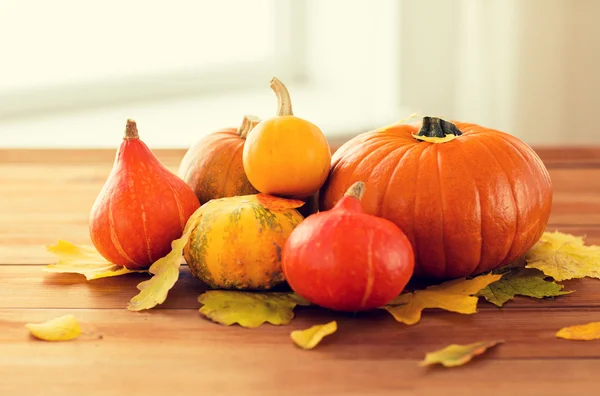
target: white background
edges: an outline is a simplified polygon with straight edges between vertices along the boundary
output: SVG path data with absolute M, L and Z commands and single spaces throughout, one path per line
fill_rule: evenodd
M 331 140 L 342 140 L 367 130 L 394 122 L 416 112 L 475 122 L 509 132 L 534 145 L 583 145 L 600 144 L 596 113 L 600 107 L 600 24 L 600 2 L 592 0 L 244 0 L 152 2 L 148 1 L 0 0 L 0 147 L 117 147 L 127 118 L 136 119 L 142 139 L 152 147 L 187 147 L 200 137 L 222 127 L 237 126 L 245 113 L 265 118 L 275 113 L 276 99 L 268 87 L 270 77 L 277 76 L 290 88 L 295 114 L 317 123 Z

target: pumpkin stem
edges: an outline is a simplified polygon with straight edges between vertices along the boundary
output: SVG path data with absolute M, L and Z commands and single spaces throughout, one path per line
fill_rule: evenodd
M 437 117 L 432 117 L 426 116 L 423 117 L 422 126 L 420 130 L 417 135 L 418 136 L 430 138 L 444 138 L 449 135 L 459 136 L 463 134 L 454 124 L 450 122 Z
M 270 87 L 275 93 L 277 97 L 278 101 L 278 109 L 277 116 L 284 116 L 293 115 L 290 95 L 286 87 L 280 80 L 275 77 L 273 77 L 270 82 Z
M 124 139 L 138 139 L 139 137 L 136 122 L 130 119 L 127 120 L 127 121 Z
M 238 129 L 238 133 L 241 138 L 245 139 L 250 131 L 261 121 L 258 117 L 251 115 L 245 115 L 243 118 L 242 123 Z
M 365 183 L 361 181 L 357 181 L 359 182 L 356 182 L 349 188 L 345 194 L 345 196 L 349 196 L 359 199 L 357 200 L 361 200 L 364 195 L 366 188 Z

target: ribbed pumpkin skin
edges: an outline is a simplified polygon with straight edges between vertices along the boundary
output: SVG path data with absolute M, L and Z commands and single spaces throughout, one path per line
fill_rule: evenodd
M 146 145 L 139 139 L 126 139 L 120 146 L 111 172 L 91 210 L 89 228 L 91 240 L 101 255 L 111 262 L 132 269 L 147 268 L 156 260 L 166 255 L 171 249 L 171 242 L 181 236 L 187 220 L 200 205 L 192 190 L 179 178 L 160 163 Z
M 446 143 L 432 143 L 416 140 L 411 134 L 418 134 L 421 123 L 401 124 L 360 135 L 344 144 L 333 156 L 330 175 L 320 194 L 320 210 L 330 210 L 353 182 L 361 180 L 366 182 L 366 193 L 362 200 L 365 212 L 386 218 L 397 224 L 411 241 L 416 257 L 415 276 L 439 279 L 456 278 L 485 272 L 510 263 L 529 250 L 541 236 L 548 222 L 552 200 L 552 186 L 548 172 L 538 156 L 529 146 L 511 135 L 472 124 L 455 122 L 463 134 Z
M 241 137 L 236 129 L 232 128 L 215 132 L 206 136 L 191 147 L 186 153 L 180 165 L 178 175 L 193 189 L 201 203 L 205 203 L 213 199 L 258 193 L 246 176 L 242 162 L 242 156 L 245 139 Z
M 285 281 L 281 267 L 282 248 L 291 232 L 303 219 L 296 209 L 288 209 L 277 211 L 268 209 L 259 203 L 255 194 L 214 200 L 204 204 L 200 210 L 202 214 L 196 224 L 184 249 L 184 257 L 194 275 L 212 288 L 250 290 L 267 290 Z

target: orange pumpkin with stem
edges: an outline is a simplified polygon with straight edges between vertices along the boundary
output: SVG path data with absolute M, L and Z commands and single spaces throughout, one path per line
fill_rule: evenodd
M 256 117 L 246 114 L 239 128 L 229 128 L 217 131 L 206 136 L 189 149 L 184 156 L 180 165 L 178 174 L 192 189 L 202 204 L 214 199 L 258 193 L 246 176 L 242 162 L 242 152 L 248 133 L 261 121 Z
M 333 156 L 330 175 L 320 194 L 320 210 L 330 210 L 354 182 L 364 180 L 366 184 L 366 193 L 362 201 L 365 212 L 391 220 L 402 229 L 411 242 L 416 256 L 415 276 L 440 279 L 461 277 L 485 272 L 510 263 L 525 253 L 539 240 L 548 222 L 552 203 L 552 184 L 548 173 L 541 160 L 531 148 L 519 139 L 506 133 L 470 123 L 460 122 L 453 123 L 434 117 L 424 117 L 421 122 L 399 124 L 362 134 L 345 143 Z
M 136 122 L 128 119 L 124 138 L 117 151 L 112 170 L 97 197 L 90 212 L 89 229 L 91 239 L 98 252 L 110 262 L 134 270 L 148 268 L 153 262 L 169 253 L 172 241 L 180 237 L 189 218 L 200 206 L 198 199 L 188 185 L 163 165 L 139 137 Z
M 326 180 L 329 170 L 331 159 L 331 152 L 327 141 L 321 130 L 314 124 L 293 114 L 290 96 L 285 86 L 278 79 L 272 78 L 270 86 L 278 97 L 278 109 L 277 116 L 266 119 L 260 122 L 248 136 L 243 151 L 243 167 L 251 183 L 258 191 L 268 194 L 290 198 L 305 199 L 316 193 Z

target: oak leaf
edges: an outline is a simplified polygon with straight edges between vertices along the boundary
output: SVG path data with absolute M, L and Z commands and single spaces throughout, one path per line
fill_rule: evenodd
M 600 246 L 590 245 L 585 245 L 583 238 L 559 232 L 545 232 L 539 241 L 523 257 L 527 268 L 534 268 L 539 270 L 558 281 L 587 277 L 600 278 Z
M 505 341 L 501 340 L 497 340 L 495 341 L 485 341 L 464 345 L 452 344 L 442 349 L 429 353 L 427 353 L 424 360 L 420 362 L 419 366 L 428 366 L 436 364 L 440 364 L 446 367 L 454 367 L 463 365 L 472 360 L 475 356 L 480 355 L 489 349 Z
M 517 295 L 539 298 L 552 297 L 571 293 L 574 291 L 563 291 L 564 286 L 556 283 L 555 281 L 547 280 L 548 276 L 536 269 L 518 268 L 512 268 L 511 270 L 503 274 L 502 278 L 497 281 L 490 284 L 478 292 L 476 296 L 483 297 L 488 301 L 500 307 L 506 302 L 512 299 Z
M 45 266 L 43 270 L 47 272 L 60 273 L 76 273 L 84 275 L 87 280 L 118 276 L 128 274 L 134 272 L 147 272 L 145 271 L 136 271 L 130 270 L 122 266 L 116 265 L 108 261 L 97 252 L 93 247 L 84 245 L 75 245 L 67 241 L 59 240 L 56 245 L 50 245 L 46 247 L 47 251 L 56 255 L 59 259 L 57 263 Z
M 579 325 L 567 327 L 561 329 L 556 333 L 556 337 L 571 340 L 591 340 L 600 339 L 600 322 L 593 322 L 583 325 Z
M 445 282 L 439 285 L 431 286 L 423 290 L 418 290 L 413 293 L 404 293 L 397 297 L 385 306 L 384 309 L 391 313 L 397 321 L 410 325 L 417 323 L 421 318 L 422 310 L 429 308 L 440 308 L 449 311 L 465 314 L 471 314 L 476 313 L 476 309 L 478 298 L 472 296 L 490 284 L 500 279 L 503 275 L 495 274 L 486 274 L 471 279 L 461 278 Z
M 332 321 L 325 324 L 310 326 L 312 327 L 302 330 L 296 330 L 291 332 L 290 336 L 294 343 L 300 347 L 304 349 L 312 349 L 319 344 L 324 337 L 332 334 L 337 331 L 337 321 Z
M 255 328 L 266 322 L 276 325 L 289 324 L 294 316 L 294 308 L 298 305 L 306 306 L 311 304 L 296 294 L 281 292 L 268 292 L 264 293 L 220 290 L 205 291 L 197 300 L 203 305 L 200 309 L 201 313 L 212 321 L 228 326 L 237 323 L 242 327 Z
M 131 311 L 138 311 L 150 309 L 165 301 L 170 290 L 178 280 L 183 251 L 198 219 L 202 215 L 200 207 L 188 220 L 184 229 L 182 236 L 171 243 L 172 250 L 168 254 L 154 262 L 150 267 L 149 272 L 154 276 L 148 280 L 141 282 L 136 287 L 141 291 L 130 300 L 127 308 Z
M 25 327 L 30 331 L 32 335 L 39 339 L 47 341 L 66 341 L 74 339 L 80 336 L 82 332 L 79 323 L 73 315 L 67 315 L 55 318 L 42 323 L 35 324 L 31 323 L 26 324 Z

